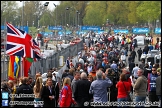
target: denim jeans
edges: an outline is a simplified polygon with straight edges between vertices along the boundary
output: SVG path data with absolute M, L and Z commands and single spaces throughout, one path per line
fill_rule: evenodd
M 135 102 L 143 102 L 144 104 L 146 97 L 147 96 L 141 97 L 143 96 L 135 96 Z M 137 107 L 143 107 L 145 106 L 139 105 L 134 106 Z
M 127 98 L 117 98 L 117 102 L 120 102 L 118 103 L 125 101 L 127 101 Z M 120 105 L 117 107 L 128 107 L 126 106 L 120 106 Z

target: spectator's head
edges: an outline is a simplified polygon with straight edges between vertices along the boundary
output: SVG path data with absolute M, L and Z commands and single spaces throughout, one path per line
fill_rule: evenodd
M 36 73 L 35 78 L 35 80 L 42 75 L 40 73 Z
M 135 65 L 138 67 L 138 64 Z
M 73 75 L 75 71 L 75 69 L 74 68 L 70 68 L 69 71 L 69 72 L 73 77 Z
M 8 88 L 7 82 L 2 82 L 1 85 L 1 89 L 3 90 L 7 90 Z
M 52 78 L 53 76 L 51 72 L 50 71 L 47 75 L 47 78 Z
M 93 76 L 92 75 L 88 75 L 88 80 L 91 82 L 93 82 Z
M 9 80 L 8 83 L 9 88 L 13 88 L 14 86 L 14 82 L 11 80 Z
M 33 81 L 32 77 L 29 77 L 28 80 L 28 81 L 30 85 Z
M 101 70 L 98 70 L 96 73 L 96 79 L 102 79 L 103 73 Z
M 24 77 L 22 80 L 22 84 L 28 84 L 29 79 L 27 78 L 29 77 Z
M 52 78 L 50 77 L 48 77 L 46 81 L 46 86 L 52 86 Z
M 142 76 L 144 72 L 142 69 L 139 69 L 137 72 L 138 77 L 139 76 Z
M 74 76 L 75 80 L 79 80 L 80 78 L 80 72 L 76 71 L 74 74 Z
M 155 74 L 157 73 L 157 71 L 156 67 L 152 67 L 152 73 Z
M 126 81 L 126 74 L 123 73 L 121 74 L 119 79 L 121 80 L 119 81 Z
M 87 74 L 84 72 L 82 72 L 81 75 L 81 79 L 87 79 Z
M 147 62 L 145 65 L 145 68 L 149 68 L 149 64 Z
M 65 77 L 63 81 L 63 86 L 62 86 L 63 88 L 66 84 L 71 85 L 71 79 L 69 77 Z
M 157 73 L 160 77 L 161 73 L 161 68 L 158 68 L 157 71 Z

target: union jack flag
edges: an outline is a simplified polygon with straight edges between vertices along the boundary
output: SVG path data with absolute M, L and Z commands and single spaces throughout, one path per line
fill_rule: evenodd
M 6 48 L 6 54 L 11 55 L 19 56 L 24 57 L 32 58 L 36 58 L 40 59 L 41 58 L 41 54 L 40 49 L 38 45 L 32 37 L 24 31 L 14 27 L 12 24 L 7 23 L 7 36 L 6 45 L 7 43 Z

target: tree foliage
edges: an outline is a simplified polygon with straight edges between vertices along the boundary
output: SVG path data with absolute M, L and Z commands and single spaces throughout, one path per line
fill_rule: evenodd
M 142 19 L 146 21 L 150 21 L 148 22 L 153 21 L 157 19 L 158 19 L 161 13 L 161 1 L 143 1 L 137 8 L 137 15 Z
M 24 11 L 22 7 L 18 7 L 18 3 L 15 1 L 1 1 L 1 25 L 4 25 L 5 21 L 7 22 L 11 22 L 15 25 L 20 25 L 22 22 L 22 12 L 24 12 L 24 17 L 23 22 L 24 26 L 25 24 L 26 26 L 28 21 L 28 26 L 33 26 L 37 27 L 39 21 L 39 25 L 44 26 L 53 25 L 64 25 L 68 24 L 71 26 L 76 26 L 76 24 L 83 25 L 96 25 L 100 26 L 107 23 L 107 19 L 109 19 L 110 23 L 114 23 L 116 25 L 125 25 L 134 24 L 137 22 L 140 24 L 148 22 L 152 22 L 159 19 L 161 23 L 161 1 L 60 1 L 60 4 L 55 7 L 52 11 L 45 8 L 47 8 L 40 2 L 42 1 L 24 1 Z M 77 10 L 79 14 L 77 14 Z M 33 24 L 34 21 L 34 26 Z

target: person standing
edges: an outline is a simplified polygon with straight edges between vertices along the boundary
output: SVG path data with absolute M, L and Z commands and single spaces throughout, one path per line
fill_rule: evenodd
M 76 87 L 76 82 L 80 80 L 80 72 L 75 72 L 74 76 L 74 80 L 73 78 L 71 85 L 72 91 L 72 98 L 74 98 L 74 94 Z
M 60 96 L 60 107 L 71 107 L 72 104 L 76 104 L 76 103 L 72 98 L 72 90 L 70 85 L 71 83 L 71 79 L 67 77 L 66 77 L 63 82 L 63 85 Z
M 138 64 L 135 64 L 137 65 L 133 68 L 132 73 L 135 79 L 139 78 L 138 77 L 138 71 L 140 68 L 139 69 Z
M 55 89 L 52 82 L 52 78 L 50 77 L 48 77 L 46 83 L 46 84 L 47 85 L 43 86 L 41 96 L 44 102 L 43 108 L 44 107 L 55 107 L 55 106 L 56 102 L 55 104 L 56 98 L 56 94 L 54 90 L 55 90 Z
M 156 94 L 156 80 L 158 76 L 157 74 L 157 70 L 154 66 L 152 69 L 152 73 L 149 73 L 147 78 L 148 80 L 148 87 L 149 97 L 149 101 L 153 102 L 158 101 L 158 98 Z M 159 85 L 158 84 L 158 86 L 159 86 Z
M 131 53 L 133 61 L 135 61 L 135 57 L 137 56 L 135 50 L 133 48 Z
M 132 85 L 134 89 L 135 93 L 134 91 L 135 95 L 135 101 L 138 102 L 145 102 L 146 97 L 147 93 L 147 78 L 142 74 L 144 73 L 142 69 L 138 69 L 137 73 L 138 77 L 138 78 L 135 83 L 134 85 L 132 82 Z
M 128 101 L 127 96 L 127 92 L 129 95 L 130 91 L 131 85 L 128 81 L 127 83 L 126 76 L 126 74 L 122 73 L 120 76 L 119 81 L 116 85 L 116 87 L 118 90 L 117 101 L 120 102 L 124 101 Z
M 156 87 L 156 94 L 158 97 L 160 104 L 160 108 L 161 106 L 161 75 L 159 75 L 156 80 L 156 85 L 159 85 L 157 86 Z
M 100 70 L 99 69 L 96 73 L 96 80 L 94 80 L 91 84 L 89 91 L 90 94 L 93 94 L 93 101 L 96 102 L 108 102 L 107 89 L 107 88 L 112 86 L 113 85 L 112 81 L 108 78 L 106 77 L 105 73 L 104 73 Z
M 38 101 L 42 101 L 41 98 L 41 93 L 43 86 L 43 82 L 42 77 L 38 77 L 35 82 L 35 84 L 33 88 L 33 92 L 35 97 L 34 101 L 37 102 Z M 41 107 L 44 105 L 40 105 L 34 104 L 34 107 Z
M 137 50 L 138 56 L 138 60 L 139 62 L 142 54 L 142 49 L 141 48 Z
M 85 107 L 84 104 L 84 102 L 88 101 L 89 102 L 92 98 L 93 97 L 89 94 L 89 90 L 91 83 L 92 82 L 88 81 L 87 74 L 84 72 L 82 72 L 81 75 L 81 80 L 77 81 L 76 83 L 76 87 L 74 93 L 74 98 L 77 103 L 78 107 Z
M 22 83 L 19 87 L 19 89 L 18 87 L 15 94 L 19 95 L 20 94 L 33 94 L 33 92 L 32 88 L 28 85 L 28 80 L 29 82 L 28 77 L 24 77 L 22 81 Z M 16 101 L 34 101 L 34 97 L 32 98 L 25 97 L 21 98 L 16 98 Z M 18 107 L 27 107 L 27 105 L 18 105 Z M 32 105 L 30 106 L 31 107 L 32 107 Z M 33 106 L 34 106 L 35 105 L 33 105 Z M 28 106 L 28 107 L 29 107 L 29 106 Z

